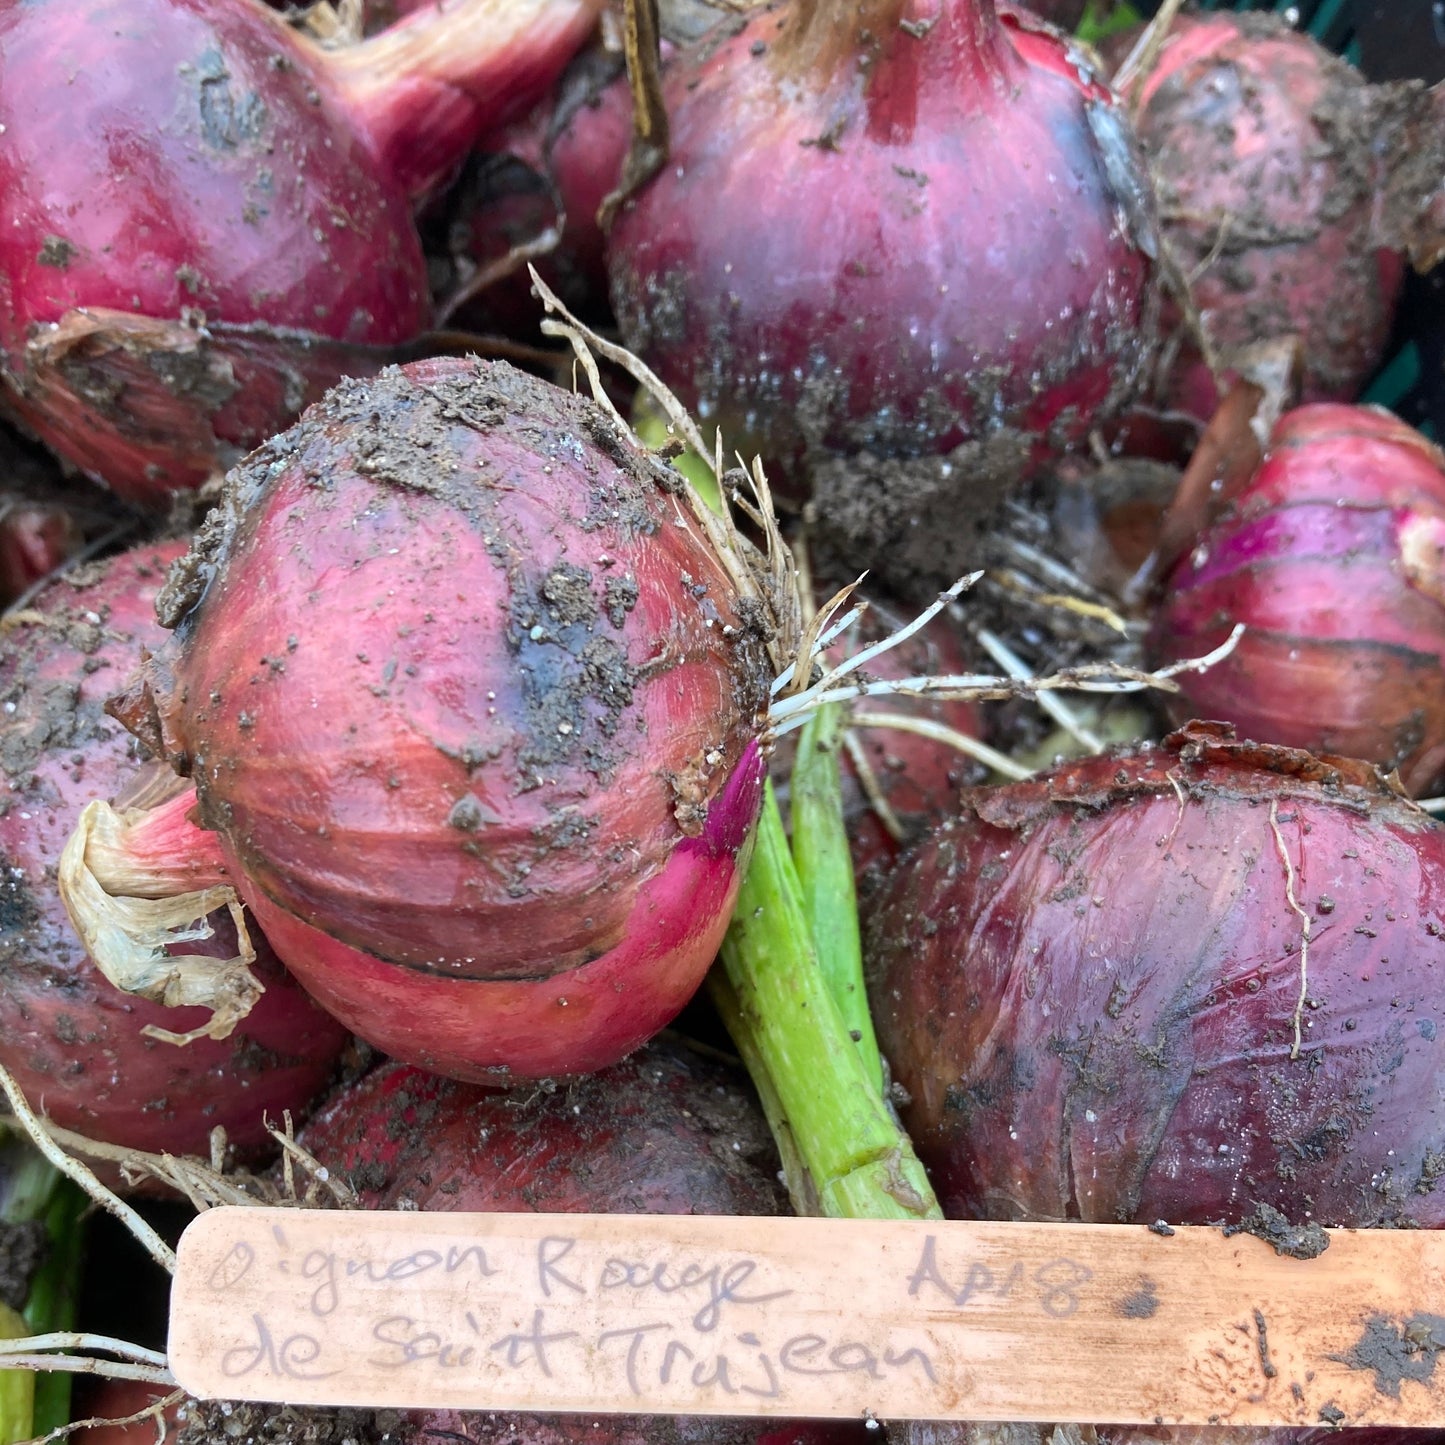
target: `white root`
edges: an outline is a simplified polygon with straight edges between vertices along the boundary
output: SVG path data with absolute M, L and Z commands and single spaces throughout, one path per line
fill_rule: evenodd
M 226 884 L 164 898 L 145 898 L 112 891 L 92 869 L 90 852 L 122 852 L 126 818 L 102 800 L 87 804 L 60 856 L 57 886 L 72 923 L 99 970 L 118 990 L 170 1006 L 200 1006 L 213 1010 L 209 1021 L 181 1034 L 150 1025 L 143 1032 L 172 1044 L 185 1044 L 202 1037 L 225 1039 L 249 1012 L 265 989 L 249 968 L 256 958 L 236 891 Z M 168 946 L 212 937 L 206 917 L 221 907 L 228 909 L 237 930 L 239 954 L 230 959 L 167 952 Z
M 61 1149 L 30 1105 L 9 1071 L 0 1064 L 0 1088 L 5 1094 L 16 1120 L 35 1146 L 56 1169 L 80 1186 L 88 1196 L 123 1223 L 163 1269 L 174 1275 L 176 1264 L 175 1254 L 145 1220 L 99 1180 L 90 1168 Z
M 867 711 L 855 713 L 850 720 L 850 726 L 857 729 L 880 727 L 914 734 L 951 747 L 1007 778 L 1017 781 L 1033 776 L 1033 770 L 1021 765 L 1011 757 L 970 736 L 933 719 L 909 714 Z
M 174 1406 L 182 1404 L 188 1397 L 184 1390 L 176 1389 L 144 1409 L 123 1417 L 92 1417 L 57 1426 L 46 1434 L 20 1443 L 20 1445 L 51 1445 L 83 1430 L 107 1428 L 118 1429 L 153 1419 L 157 1425 L 157 1445 L 165 1445 L 167 1430 L 164 1414 Z
M 1312 929 L 1311 917 L 1298 900 L 1296 888 L 1296 871 L 1289 856 L 1279 824 L 1277 800 L 1270 800 L 1269 820 L 1277 851 L 1284 869 L 1286 902 L 1300 920 L 1301 927 L 1300 948 L 1300 983 L 1297 1001 L 1292 1016 L 1293 1037 L 1290 1057 L 1292 1061 L 1299 1059 L 1302 1043 L 1302 1018 L 1308 995 L 1308 951 Z
M 1072 708 L 1060 698 L 1047 693 L 1039 695 L 1038 705 L 1046 713 L 1088 753 L 1097 753 L 1103 750 L 1103 742 L 1078 719 Z M 979 629 L 975 634 L 978 641 L 996 662 L 1016 679 L 1024 679 L 1031 675 L 1027 665 L 997 636 L 987 629 Z

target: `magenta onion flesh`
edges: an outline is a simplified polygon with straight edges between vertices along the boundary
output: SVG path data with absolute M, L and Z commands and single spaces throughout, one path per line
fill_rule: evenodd
M 144 645 L 157 645 L 163 635 L 153 615 L 167 567 L 185 548 L 175 543 L 131 551 L 73 578 L 53 581 L 10 626 L 0 673 L 0 757 L 8 792 L 0 816 L 0 1058 L 34 1106 L 57 1124 L 106 1143 L 148 1151 L 209 1155 L 209 1132 L 221 1125 L 242 1158 L 272 1143 L 263 1120 L 302 1110 L 328 1082 L 349 1038 L 289 979 L 259 937 L 256 972 L 266 988 L 241 1029 L 224 1042 L 201 1038 L 182 1050 L 145 1034 L 147 1025 L 180 1033 L 204 1021 L 203 1009 L 174 1009 L 123 994 L 98 972 L 69 924 L 56 887 L 56 869 L 65 840 L 87 798 L 132 789 L 138 764 L 134 740 L 101 710 L 107 694 L 124 681 Z M 211 920 L 216 936 L 187 945 L 221 960 L 235 951 L 236 936 L 224 913 Z
M 0 336 L 0 402 L 65 458 L 135 502 L 157 503 L 172 489 L 194 487 L 284 426 L 343 374 L 376 369 L 391 346 L 414 339 L 430 322 L 426 264 L 411 216 L 412 203 L 452 169 L 481 132 L 519 114 L 545 91 L 594 24 L 596 0 L 472 0 L 418 12 L 384 34 L 345 50 L 326 53 L 252 0 L 47 0 L 0 11 Z
M 636 449 L 598 408 L 502 364 L 437 359 L 346 384 L 230 475 L 223 502 L 160 602 L 174 635 L 154 653 L 124 715 L 195 787 L 200 822 L 194 850 L 214 855 L 215 878 L 233 882 L 282 958 L 321 1003 L 367 1040 L 394 1056 L 458 1076 L 574 1074 L 623 1056 L 671 1019 L 696 988 L 725 928 L 759 800 L 762 768 L 758 739 L 771 674 L 754 615 L 744 616 L 728 572 L 685 508 L 674 473 Z
M 1226 639 L 1237 623 L 1247 628 L 1231 656 L 1208 671 L 1183 675 L 1171 705 L 1177 715 L 1225 719 L 1256 740 L 1354 756 L 1399 770 L 1406 789 L 1417 795 L 1445 780 L 1445 456 L 1418 432 L 1379 409 L 1320 404 L 1288 413 L 1277 423 L 1260 467 L 1221 516 L 1173 568 L 1153 623 L 1149 648 L 1160 663 L 1205 653 Z
M 675 57 L 663 78 L 671 124 L 671 160 L 618 214 L 608 244 L 614 306 L 629 344 L 728 444 L 785 466 L 832 456 L 929 457 L 1006 433 L 1032 445 L 1072 443 L 1134 391 L 1150 349 L 1153 261 L 1147 187 L 1123 110 L 1083 57 L 1052 32 L 984 0 L 846 2 L 794 0 L 713 33 Z M 934 479 L 957 510 L 991 498 L 976 467 Z
M 1386 786 L 1366 764 L 1234 741 L 1226 728 L 1197 725 L 1157 746 L 1072 763 L 1031 781 L 968 794 L 962 813 L 900 864 L 867 924 L 870 993 L 882 1048 L 909 1097 L 903 1117 L 949 1216 L 1244 1225 L 1268 1205 L 1295 1226 L 1445 1226 L 1445 1049 L 1441 982 L 1445 967 L 1445 830 Z

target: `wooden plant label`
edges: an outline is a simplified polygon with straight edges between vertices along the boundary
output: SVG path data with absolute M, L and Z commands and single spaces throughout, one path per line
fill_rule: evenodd
M 1164 1234 L 1133 1226 L 647 1216 L 376 1213 L 228 1207 L 201 1214 L 181 1239 L 168 1356 L 179 1383 L 200 1397 L 402 1408 L 439 1407 L 504 1410 L 1252 1425 L 1445 1425 L 1445 1232 L 1335 1231 L 1318 1258 L 1280 1257 L 1261 1239 L 1197 1227 Z

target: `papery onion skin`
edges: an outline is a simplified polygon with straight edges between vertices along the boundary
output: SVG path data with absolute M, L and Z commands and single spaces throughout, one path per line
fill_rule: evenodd
M 1445 456 L 1422 435 L 1390 414 L 1374 408 L 1319 405 L 1289 412 L 1276 426 L 1264 461 L 1228 509 L 1171 572 L 1153 622 L 1148 647 L 1158 663 L 1209 652 L 1240 622 L 1247 630 L 1230 656 L 1213 669 L 1179 678 L 1180 694 L 1169 702 L 1176 716 L 1214 716 L 1263 741 L 1359 757 L 1399 771 L 1405 788 L 1418 797 L 1445 779 Z
M 73 579 L 53 581 L 31 604 L 47 621 L 13 624 L 0 670 L 0 761 L 8 787 L 0 817 L 0 1059 L 33 1105 L 55 1123 L 102 1142 L 150 1152 L 209 1154 L 209 1131 L 221 1124 L 240 1157 L 252 1159 L 272 1144 L 264 1122 L 289 1109 L 299 1115 L 332 1078 L 349 1036 L 290 980 L 257 934 L 258 974 L 267 988 L 241 1030 L 225 1041 L 202 1039 L 182 1049 L 141 1034 L 147 1024 L 181 1032 L 204 1021 L 202 1009 L 172 1009 L 123 994 L 100 974 L 76 938 L 56 890 L 54 867 L 84 802 L 98 793 L 110 797 L 129 785 L 139 764 L 133 739 L 101 710 L 108 694 L 122 684 L 144 644 L 157 645 L 163 635 L 153 613 L 167 566 L 185 551 L 183 543 L 132 550 Z M 217 936 L 193 947 L 222 959 L 235 951 L 235 932 L 223 915 L 212 920 Z
M 1139 92 L 1138 125 L 1158 186 L 1161 228 L 1190 283 L 1191 295 L 1224 371 L 1235 352 L 1253 342 L 1294 335 L 1301 339 L 1302 401 L 1352 401 L 1383 357 L 1404 272 L 1403 252 L 1380 240 L 1382 159 L 1391 142 L 1379 143 L 1379 94 L 1353 67 L 1274 15 L 1217 13 L 1177 18 Z M 1181 346 L 1166 387 L 1172 403 L 1207 422 L 1222 396 L 1210 368 L 1181 330 Z
M 1121 107 L 1059 38 L 979 0 L 949 0 L 939 8 L 879 3 L 845 20 L 821 4 L 762 11 L 678 54 L 663 80 L 671 124 L 670 163 L 619 212 L 608 241 L 613 303 L 628 342 L 704 421 L 738 447 L 786 467 L 832 454 L 929 457 L 1006 429 L 1055 444 L 1081 439 L 1094 421 L 1134 391 L 1152 339 L 1148 318 L 1152 279 L 1146 188 Z
M 901 863 L 867 923 L 869 986 L 881 1048 L 910 1097 L 903 1118 L 950 1217 L 1242 1223 L 1265 1203 L 1295 1223 L 1331 1226 L 1445 1226 L 1445 1030 L 1445 830 L 1384 786 L 1368 765 L 1230 740 L 1227 729 L 1200 724 L 1158 746 L 1069 764 L 1033 781 L 968 794 L 962 814 Z M 1290 896 L 1310 919 L 1304 1003 L 1300 1006 L 1303 921 Z M 1297 1015 L 1301 1053 L 1291 1057 Z
M 9 384 L 0 400 L 57 452 L 134 502 L 157 506 L 171 490 L 195 487 L 282 427 L 343 374 L 374 370 L 381 360 L 365 350 L 410 341 L 431 324 L 426 265 L 411 214 L 412 202 L 463 156 L 488 115 L 498 122 L 544 91 L 592 25 L 592 4 L 562 2 L 544 12 L 507 71 L 478 64 L 480 84 L 501 80 L 516 88 L 506 104 L 470 95 L 463 67 L 409 81 L 367 72 L 366 47 L 324 58 L 264 7 L 241 0 L 49 0 L 5 7 L 0 27 L 0 365 Z M 411 24 L 447 25 L 437 14 Z
M 437 359 L 344 385 L 231 476 L 222 506 L 162 608 L 177 631 L 147 667 L 150 716 L 131 717 L 197 785 L 201 821 L 216 830 L 238 886 L 290 966 L 354 1030 L 389 1053 L 465 1078 L 500 1068 L 554 1075 L 597 1067 L 633 1048 L 695 989 L 724 929 L 761 792 L 758 745 L 770 673 L 755 627 L 738 613 L 733 586 L 660 464 L 647 462 L 593 405 L 500 364 Z

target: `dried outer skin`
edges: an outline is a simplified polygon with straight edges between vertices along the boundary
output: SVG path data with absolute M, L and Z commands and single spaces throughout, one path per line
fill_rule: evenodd
M 1385 88 L 1369 86 L 1355 69 L 1273 15 L 1216 13 L 1177 18 L 1141 93 L 1138 125 L 1158 189 L 1161 228 L 1191 284 L 1192 297 L 1224 371 L 1235 351 L 1255 341 L 1297 334 L 1301 341 L 1303 401 L 1352 400 L 1383 356 L 1405 265 L 1399 249 L 1382 243 L 1380 222 L 1387 141 L 1379 134 Z M 1167 383 L 1171 403 L 1207 421 L 1221 396 L 1209 367 L 1186 337 Z
M 202 822 L 219 834 L 239 887 L 282 956 L 326 1006 L 384 1051 L 448 1071 L 485 1069 L 486 1033 L 545 1050 L 552 1035 L 558 1056 L 532 1059 L 542 1074 L 601 1067 L 663 1024 L 635 972 L 643 964 L 675 1013 L 696 985 L 724 926 L 757 805 L 761 767 L 756 744 L 769 675 L 756 632 L 734 609 L 732 585 L 667 486 L 668 470 L 637 455 L 597 408 L 501 364 L 436 359 L 343 386 L 229 477 L 226 496 L 161 606 L 177 630 L 146 667 L 151 715 L 134 720 L 197 785 Z M 563 1041 L 569 1029 L 605 1033 L 569 1067 Z
M 1392 415 L 1374 408 L 1319 405 L 1290 412 L 1277 424 L 1264 460 L 1235 502 L 1175 567 L 1154 620 L 1149 648 L 1159 662 L 1200 655 L 1222 642 L 1237 622 L 1248 627 L 1235 651 L 1219 667 L 1180 678 L 1181 694 L 1169 701 L 1176 717 L 1205 716 L 1228 720 L 1247 736 L 1313 750 L 1357 756 L 1399 771 L 1406 790 L 1419 797 L 1445 778 L 1445 458 L 1435 446 Z
M 625 338 L 708 425 L 720 424 L 729 443 L 784 465 L 829 454 L 931 457 L 1004 428 L 1058 443 L 1074 440 L 1134 391 L 1150 348 L 1153 269 L 1147 185 L 1122 108 L 1059 37 L 1013 15 L 996 16 L 992 0 L 951 0 L 940 9 L 874 5 L 885 16 L 838 27 L 836 70 L 799 64 L 787 38 L 802 11 L 796 4 L 724 26 L 678 56 L 663 80 L 671 124 L 670 163 L 618 214 L 608 243 L 613 301 Z
M 1445 831 L 1386 787 L 1366 764 L 1232 741 L 1228 728 L 1201 723 L 1155 747 L 1070 764 L 1036 780 L 967 795 L 963 812 L 900 864 L 867 924 L 868 983 L 881 1046 L 911 1098 L 903 1117 L 949 1216 L 1190 1223 L 1242 1220 L 1267 1203 L 1299 1225 L 1445 1225 L 1445 1041 L 1441 1029 L 1445 936 Z M 1300 1057 L 1291 1059 L 1293 1024 L 1301 989 L 1303 920 L 1288 901 L 1291 892 L 1311 922 Z
M 32 604 L 42 620 L 10 626 L 0 667 L 0 762 L 5 782 L 0 813 L 0 1061 L 15 1077 L 31 1103 L 60 1125 L 99 1140 L 134 1149 L 207 1154 L 210 1129 L 222 1124 L 240 1154 L 254 1156 L 271 1142 L 262 1122 L 288 1108 L 299 1113 L 331 1079 L 348 1035 L 288 978 L 258 935 L 259 969 L 266 991 L 240 1031 L 221 1043 L 203 1039 L 183 1049 L 141 1035 L 145 1024 L 185 1030 L 205 1018 L 204 1009 L 174 1010 L 125 995 L 104 979 L 79 944 L 54 886 L 55 863 L 81 808 L 92 796 L 112 796 L 130 784 L 139 762 L 134 741 L 101 708 L 138 660 L 141 647 L 161 640 L 153 609 L 168 565 L 184 551 L 183 543 L 134 550 L 49 585 Z M 229 920 L 216 918 L 217 937 L 194 946 L 224 959 L 235 950 Z

